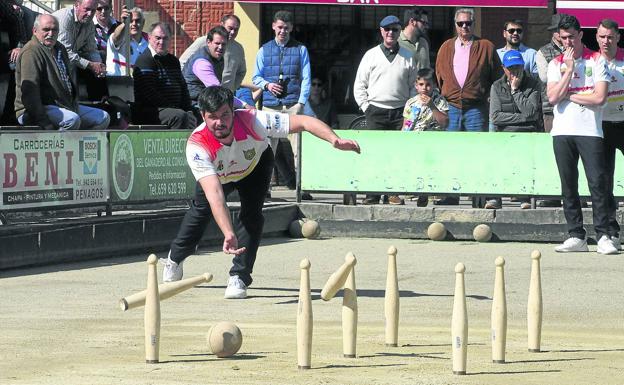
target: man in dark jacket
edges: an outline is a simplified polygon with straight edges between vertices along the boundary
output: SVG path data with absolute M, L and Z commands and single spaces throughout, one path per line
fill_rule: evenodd
M 503 67 L 504 75 L 493 83 L 490 93 L 490 122 L 496 127 L 497 131 L 518 132 L 533 132 L 541 130 L 539 122 L 541 115 L 541 83 L 524 70 L 524 61 L 520 52 L 515 50 L 508 50 L 503 57 Z M 485 208 L 497 209 L 502 207 L 501 198 L 493 198 L 486 202 Z M 521 197 L 520 202 L 520 208 L 525 209 L 531 208 L 529 197 Z
M 64 46 L 57 41 L 59 30 L 59 24 L 55 16 L 43 14 L 37 17 L 34 24 L 33 38 L 23 48 L 18 59 L 16 67 L 16 99 L 15 104 L 16 116 L 21 125 L 38 125 L 46 129 L 58 129 L 62 130 L 79 129 L 107 129 L 110 118 L 108 113 L 100 109 L 79 105 L 77 95 L 77 85 L 72 81 L 73 73 L 67 52 Z

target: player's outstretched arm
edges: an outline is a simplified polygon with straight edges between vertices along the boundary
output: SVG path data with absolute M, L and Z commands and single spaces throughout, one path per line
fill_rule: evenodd
M 336 135 L 336 134 L 330 127 L 320 120 L 315 118 L 303 115 L 293 115 L 289 117 L 290 125 L 290 133 L 297 133 L 302 131 L 306 131 L 319 138 L 331 143 L 334 148 L 346 151 L 353 151 L 360 154 L 360 149 L 359 145 L 356 141 L 347 139 L 342 139 Z

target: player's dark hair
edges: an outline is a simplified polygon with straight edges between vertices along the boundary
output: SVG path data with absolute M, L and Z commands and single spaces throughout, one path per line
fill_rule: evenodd
M 273 22 L 278 22 L 276 21 L 280 20 L 285 23 L 289 23 L 293 24 L 294 20 L 292 13 L 289 11 L 284 10 L 280 10 L 275 13 L 273 18 Z
M 514 20 L 509 20 L 505 21 L 503 29 L 506 30 L 510 24 L 518 25 L 522 28 L 524 28 L 524 23 L 522 20 L 518 19 L 512 19 Z
M 233 110 L 233 100 L 234 96 L 231 90 L 220 86 L 210 86 L 202 90 L 198 98 L 198 102 L 200 110 L 202 113 L 206 112 L 211 113 L 215 112 L 221 108 L 222 106 L 226 104 Z
M 219 35 L 227 41 L 229 37 L 229 34 L 227 30 L 222 26 L 217 26 L 210 29 L 207 34 L 207 39 L 208 41 L 212 41 L 215 34 Z
M 566 14 L 562 14 L 561 20 L 560 21 L 558 25 L 558 29 L 561 30 L 575 29 L 577 31 L 581 31 L 580 23 L 579 23 L 578 19 L 574 16 Z
M 416 75 L 416 79 L 418 80 L 423 79 L 430 81 L 434 86 L 437 86 L 436 81 L 434 74 L 434 70 L 430 68 L 426 67 L 418 70 Z
M 617 22 L 611 19 L 606 18 L 600 21 L 598 27 L 602 26 L 604 28 L 608 29 L 613 30 L 617 33 L 619 33 L 619 26 Z

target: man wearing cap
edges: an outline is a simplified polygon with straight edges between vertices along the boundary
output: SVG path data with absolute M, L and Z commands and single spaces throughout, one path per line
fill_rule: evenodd
M 380 23 L 380 33 L 384 42 L 366 51 L 359 65 L 354 84 L 354 97 L 361 110 L 365 113 L 367 124 L 367 129 L 376 130 L 400 130 L 403 122 L 403 109 L 408 99 L 416 95 L 414 85 L 417 71 L 412 54 L 409 50 L 400 46 L 398 40 L 401 29 L 401 22 L 396 16 L 390 15 L 382 19 Z M 369 195 L 364 199 L 363 204 L 374 204 L 379 203 L 380 195 Z M 397 196 L 391 196 L 388 201 L 393 204 L 401 204 L 401 199 Z
M 609 217 L 609 225 L 608 232 L 616 248 L 621 250 L 621 244 L 619 235 L 620 227 L 616 218 L 616 212 L 618 205 L 613 195 L 615 163 L 617 148 L 624 154 L 624 49 L 617 47 L 620 40 L 619 25 L 612 19 L 603 19 L 598 25 L 596 36 L 601 55 L 607 63 L 610 80 L 606 107 L 603 111 L 603 119 L 602 124 L 606 157 L 607 177 L 607 193 Z
M 525 64 L 521 52 L 509 49 L 502 57 L 504 75 L 493 83 L 490 92 L 490 121 L 495 127 L 497 131 L 516 132 L 534 132 L 539 130 L 539 120 L 541 116 L 541 83 L 525 69 Z M 495 206 L 491 208 L 502 208 L 501 198 L 488 199 L 486 206 Z M 519 206 L 523 209 L 530 209 L 530 197 L 521 197 Z
M 593 224 L 597 240 L 597 252 L 601 254 L 617 254 L 618 251 L 608 233 L 609 215 L 609 200 L 607 192 L 607 172 L 602 125 L 603 108 L 606 101 L 610 77 L 605 59 L 597 52 L 590 51 L 582 43 L 583 34 L 578 20 L 574 16 L 566 15 L 561 18 L 559 25 L 559 33 L 566 51 L 550 62 L 548 68 L 547 94 L 550 102 L 553 106 L 554 118 L 551 132 L 556 163 L 560 175 L 564 214 L 567 224 L 568 238 L 562 244 L 555 247 L 556 252 L 571 252 L 588 251 L 578 187 L 578 161 L 581 157 L 592 201 Z

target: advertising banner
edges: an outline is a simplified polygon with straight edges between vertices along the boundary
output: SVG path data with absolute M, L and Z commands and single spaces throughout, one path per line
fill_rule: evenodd
M 605 18 L 609 18 L 619 23 L 621 28 L 624 20 L 624 1 L 616 0 L 591 1 L 583 0 L 557 0 L 556 5 L 558 13 L 565 13 L 575 16 L 579 21 L 582 28 L 596 28 L 599 22 Z
M 548 4 L 548 0 L 514 0 L 510 1 L 490 0 L 468 0 L 464 1 L 452 0 L 427 0 L 416 2 L 413 0 L 243 0 L 238 3 L 269 3 L 292 4 L 338 5 L 389 6 L 437 6 L 460 7 L 520 7 L 547 8 Z
M 2 199 L 0 208 L 4 210 L 52 206 L 57 206 L 106 202 L 109 194 L 108 173 L 106 154 L 106 134 L 97 132 L 54 132 L 0 133 L 0 174 Z
M 109 151 L 111 175 L 111 203 L 118 203 L 157 200 L 169 200 L 186 199 L 194 195 L 195 180 L 186 161 L 185 151 L 187 139 L 190 133 L 185 131 L 146 131 L 142 132 L 111 132 Z

